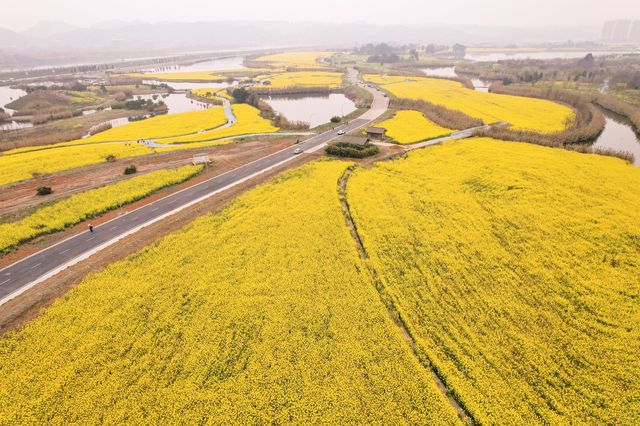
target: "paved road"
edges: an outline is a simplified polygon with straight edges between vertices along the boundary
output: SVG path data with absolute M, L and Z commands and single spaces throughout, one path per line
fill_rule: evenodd
M 337 137 L 337 130 L 349 132 L 366 125 L 386 111 L 389 101 L 379 92 L 373 89 L 367 89 L 375 95 L 372 108 L 361 117 L 330 131 L 317 135 L 298 145 L 295 145 L 190 187 L 120 216 L 95 228 L 95 233 L 83 232 L 8 266 L 0 271 L 0 306 L 28 289 L 76 263 L 96 253 L 119 240 L 149 225 L 229 188 L 239 184 L 259 174 L 289 161 L 295 157 L 294 150 L 299 147 L 307 151 L 318 150 Z

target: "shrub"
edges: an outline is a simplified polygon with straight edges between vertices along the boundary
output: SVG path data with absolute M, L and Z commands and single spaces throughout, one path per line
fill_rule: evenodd
M 45 186 L 41 186 L 37 188 L 37 195 L 42 196 L 48 195 L 53 193 L 53 191 L 51 187 Z
M 124 169 L 124 175 L 128 175 L 135 174 L 137 171 L 137 167 L 134 165 L 130 165 Z
M 472 117 L 460 111 L 449 109 L 443 106 L 434 104 L 423 100 L 419 100 L 400 98 L 392 98 L 390 103 L 392 108 L 414 110 L 421 112 L 429 119 L 440 126 L 450 129 L 465 129 L 482 126 L 482 120 Z
M 359 158 L 363 158 L 377 154 L 379 150 L 378 146 L 374 145 L 362 146 L 343 142 L 339 142 L 334 144 L 329 145 L 325 148 L 325 152 L 330 155 L 342 157 Z
M 338 123 L 343 119 L 339 116 L 334 116 L 329 120 L 333 123 Z
M 92 136 L 98 133 L 108 130 L 112 128 L 112 123 L 108 122 L 107 122 L 99 124 L 93 127 L 89 130 L 89 134 Z
M 110 162 L 115 162 L 117 161 L 117 157 L 115 155 L 111 154 L 105 156 L 105 161 Z

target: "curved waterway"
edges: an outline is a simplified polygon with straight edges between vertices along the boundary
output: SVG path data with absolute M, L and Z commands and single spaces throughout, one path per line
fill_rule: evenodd
M 0 107 L 11 116 L 15 111 L 4 106 L 14 101 L 27 94 L 26 91 L 19 89 L 15 89 L 8 86 L 0 86 Z M 11 130 L 15 130 L 23 128 L 33 127 L 33 124 L 29 122 L 21 122 L 13 120 L 6 122 L 0 122 L 0 131 Z
M 602 110 L 606 119 L 604 130 L 592 145 L 595 148 L 611 149 L 619 151 L 629 152 L 634 155 L 634 165 L 640 166 L 640 138 L 633 129 L 630 121 L 625 117 L 606 110 Z
M 420 70 L 427 76 L 431 77 L 456 78 L 460 76 L 455 72 L 455 67 L 437 67 L 435 68 L 425 68 Z M 483 92 L 489 92 L 489 84 L 486 82 L 476 78 L 470 80 L 473 85 L 475 90 Z

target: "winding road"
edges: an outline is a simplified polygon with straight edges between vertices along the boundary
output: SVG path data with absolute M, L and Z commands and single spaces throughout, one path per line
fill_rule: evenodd
M 304 151 L 311 152 L 321 149 L 327 144 L 338 137 L 337 130 L 343 130 L 347 133 L 367 125 L 384 113 L 388 107 L 388 100 L 378 89 L 366 88 L 374 97 L 372 107 L 360 117 L 329 131 L 316 135 L 303 142 L 257 160 L 205 181 L 187 188 L 120 216 L 96 227 L 94 233 L 82 232 L 14 263 L 0 270 L 0 306 L 5 303 L 67 268 L 99 252 L 107 247 L 145 227 L 177 213 L 195 204 L 292 160 L 295 156 L 294 150 L 301 147 Z M 350 70 L 349 76 L 352 81 L 357 81 L 357 74 Z

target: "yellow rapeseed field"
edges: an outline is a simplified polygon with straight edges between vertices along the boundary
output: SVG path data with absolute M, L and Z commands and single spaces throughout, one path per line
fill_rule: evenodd
M 239 104 L 232 107 L 238 121 L 230 127 L 177 138 L 163 139 L 156 141 L 162 143 L 175 143 L 181 145 L 153 148 L 133 142 L 124 142 L 110 143 L 105 141 L 120 138 L 126 139 L 149 138 L 156 134 L 168 135 L 186 132 L 191 133 L 195 129 L 210 125 L 212 121 L 221 117 L 226 121 L 222 107 L 218 107 L 202 111 L 194 117 L 190 111 L 186 122 L 180 122 L 181 113 L 158 117 L 112 129 L 106 133 L 133 126 L 114 134 L 95 139 L 99 134 L 91 138 L 40 147 L 21 148 L 0 153 L 0 186 L 30 179 L 36 175 L 55 173 L 76 168 L 104 162 L 111 156 L 119 159 L 175 150 L 190 149 L 232 143 L 230 140 L 220 141 L 218 139 L 254 133 L 273 133 L 279 130 L 268 120 L 262 118 L 256 108 L 243 104 Z M 141 125 L 148 121 L 152 122 L 144 126 Z M 140 131 L 131 130 L 136 128 Z M 164 119 L 153 122 L 157 119 Z
M 640 419 L 640 251 L 640 170 L 613 158 L 488 139 L 450 142 L 410 154 L 407 158 L 356 171 L 347 185 L 348 200 L 370 261 L 419 344 L 459 398 L 480 424 L 637 424 Z
M 289 72 L 280 74 L 276 74 L 265 80 L 270 83 L 266 86 L 261 86 L 261 90 L 267 88 L 279 89 L 295 87 L 307 87 L 305 88 L 320 87 L 337 88 L 341 86 L 343 74 L 335 72 L 328 72 L 311 71 L 307 72 Z
M 409 144 L 449 135 L 454 131 L 441 127 L 427 118 L 421 112 L 410 110 L 402 110 L 396 112 L 392 118 L 377 124 L 377 126 L 387 129 L 387 135 L 395 141 L 401 144 Z
M 278 131 L 279 129 L 273 125 L 270 121 L 260 116 L 260 111 L 256 108 L 247 104 L 235 104 L 231 107 L 237 120 L 232 126 L 224 128 L 182 137 L 167 139 L 158 142 L 162 143 L 181 144 L 197 142 L 210 141 L 235 136 L 262 133 L 273 133 Z
M 189 71 L 161 73 L 134 73 L 122 74 L 127 77 L 179 82 L 222 82 L 226 80 L 230 77 L 240 78 L 254 76 L 260 73 L 269 73 L 277 70 L 270 68 L 240 68 L 236 69 L 231 69 L 207 71 Z
M 322 68 L 326 66 L 319 61 L 323 58 L 327 58 L 332 56 L 334 52 L 320 51 L 309 51 L 305 52 L 291 52 L 262 56 L 255 59 L 256 61 L 268 63 L 271 67 L 282 68 Z
M 365 80 L 380 85 L 397 97 L 411 99 L 420 99 L 452 109 L 461 111 L 470 116 L 481 119 L 487 124 L 498 122 L 507 122 L 516 130 L 524 130 L 545 133 L 560 132 L 576 117 L 572 109 L 563 105 L 547 100 L 481 92 L 466 88 L 460 83 L 453 80 L 413 77 L 366 75 Z
M 203 110 L 190 111 L 181 113 L 162 115 L 139 121 L 137 121 L 102 132 L 80 141 L 79 143 L 105 142 L 118 141 L 129 141 L 141 139 L 166 138 L 190 134 L 203 130 L 213 129 L 226 123 L 227 119 L 222 107 L 218 106 Z
M 178 169 L 162 170 L 135 177 L 127 180 L 77 194 L 37 209 L 26 217 L 15 222 L 0 223 L 0 253 L 38 236 L 62 230 L 86 219 L 91 218 L 118 207 L 139 200 L 160 189 L 186 180 L 194 176 L 202 170 L 202 166 L 186 166 Z
M 191 89 L 191 93 L 196 96 L 204 98 L 213 99 L 217 99 L 215 98 L 221 97 L 225 98 L 229 100 L 234 99 L 228 93 L 226 88 L 203 88 L 199 89 Z
M 141 252 L 92 275 L 15 334 L 0 338 L 0 424 L 52 424 L 169 424 L 176 423 L 229 424 L 457 424 L 457 418 L 425 369 L 416 361 L 402 335 L 388 315 L 359 258 L 342 213 L 335 183 L 348 165 L 343 162 L 321 161 L 299 168 L 241 197 L 219 214 L 206 216 Z

